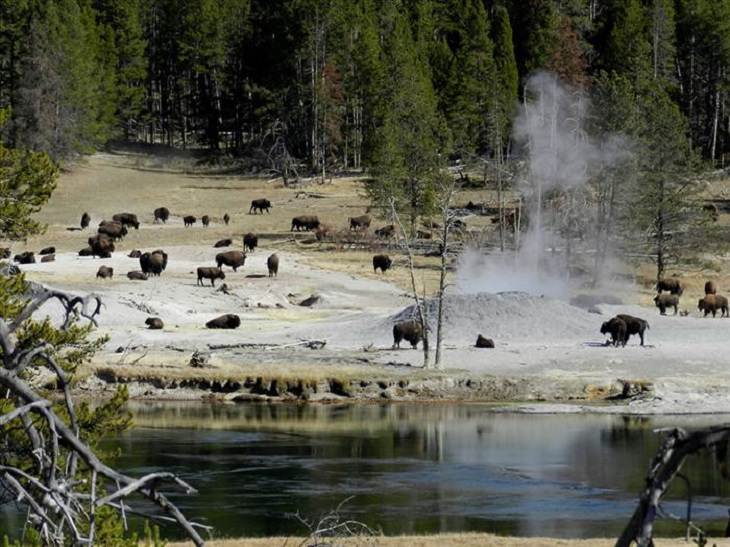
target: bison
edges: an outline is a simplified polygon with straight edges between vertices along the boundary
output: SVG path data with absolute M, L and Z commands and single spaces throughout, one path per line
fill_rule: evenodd
M 256 214 L 257 211 L 263 213 L 265 211 L 270 214 L 270 208 L 273 208 L 271 203 L 268 199 L 262 198 L 260 199 L 256 199 L 252 200 L 249 212 L 249 214 Z
M 81 217 L 80 224 L 81 230 L 85 229 L 89 226 L 91 218 L 89 214 L 86 212 L 84 212 Z
M 78 253 L 78 256 L 93 256 L 93 249 L 89 246 L 86 247 L 81 249 L 80 249 Z
M 165 207 L 160 207 L 154 210 L 154 222 L 162 221 L 164 224 L 169 219 L 170 213 L 169 209 Z
M 269 277 L 278 277 L 279 258 L 277 254 L 273 254 L 268 257 L 267 262 L 268 273 Z
M 486 338 L 480 334 L 479 334 L 476 341 L 475 346 L 475 347 L 480 348 L 495 348 L 494 340 Z
M 228 213 L 225 213 L 223 217 L 223 222 L 224 220 L 225 225 L 228 225 L 230 220 L 230 217 Z
M 249 250 L 247 251 L 253 252 L 258 245 L 258 238 L 255 234 L 251 233 L 246 233 L 243 238 L 243 244 L 244 250 Z
M 707 281 L 704 286 L 704 291 L 705 295 L 708 295 L 712 294 L 713 295 L 717 293 L 717 289 L 716 284 L 712 281 Z
M 319 229 L 320 222 L 317 216 L 305 215 L 302 216 L 294 217 L 292 220 L 291 227 L 290 231 L 299 231 L 303 230 L 307 231 Z
M 135 249 L 131 251 L 130 252 L 128 255 L 129 258 L 140 258 L 142 254 L 142 253 L 139 249 Z
M 57 249 L 53 246 L 49 246 L 44 248 L 39 251 L 39 255 L 48 255 L 55 254 L 56 250 Z
M 139 271 L 131 271 L 127 273 L 127 278 L 131 280 L 147 280 L 148 278 L 147 274 L 143 272 Z
M 120 213 L 113 215 L 112 220 L 120 223 L 125 226 L 131 226 L 138 230 L 140 224 L 138 220 L 137 215 L 130 213 Z
M 16 254 L 14 257 L 14 261 L 20 264 L 27 264 L 36 263 L 35 254 L 31 251 L 27 251 L 22 253 Z
M 41 259 L 41 262 L 44 263 L 54 262 L 55 260 L 55 254 L 46 254 L 48 255 L 43 255 Z
M 218 268 L 222 270 L 222 266 L 225 265 L 231 267 L 235 273 L 238 267 L 245 266 L 246 254 L 241 251 L 233 250 L 235 251 L 229 251 L 222 253 L 216 254 L 216 261 Z
M 183 217 L 184 225 L 186 227 L 191 226 L 197 222 L 196 216 L 188 215 Z
M 214 248 L 218 248 L 227 247 L 231 245 L 232 243 L 232 239 L 228 238 L 224 239 L 222 239 L 218 241 L 214 244 Z
M 97 232 L 100 234 L 104 234 L 108 236 L 114 240 L 120 240 L 124 238 L 128 233 L 126 226 L 116 221 L 102 221 L 99 226 Z
M 114 269 L 111 267 L 101 265 L 98 270 L 97 269 L 96 278 L 107 279 L 112 279 L 113 277 Z
M 164 323 L 160 318 L 156 317 L 148 317 L 145 322 L 148 327 L 148 329 L 153 330 L 159 330 L 164 328 Z
M 389 256 L 385 255 L 375 255 L 372 260 L 374 272 L 376 272 L 379 268 L 383 274 L 389 269 L 390 269 L 392 265 L 392 261 Z
M 416 348 L 418 343 L 422 340 L 423 334 L 423 330 L 421 324 L 415 320 L 408 320 L 396 323 L 393 327 L 393 349 L 400 348 L 400 344 L 403 339 L 409 342 L 414 349 Z
M 371 223 L 371 218 L 368 214 L 355 217 L 350 217 L 349 219 L 350 231 L 354 230 L 357 231 L 361 230 L 365 230 L 369 228 Z
M 116 249 L 112 238 L 105 234 L 98 234 L 88 239 L 88 243 L 92 256 L 97 256 L 101 258 L 107 258 L 111 257 L 111 253 Z
M 657 292 L 661 294 L 664 291 L 681 296 L 684 290 L 684 286 L 678 279 L 674 278 L 668 278 L 659 280 L 656 286 Z
M 159 249 L 150 253 L 150 252 L 143 253 L 139 258 L 140 268 L 145 274 L 159 276 L 166 268 L 168 260 L 168 254 Z
M 713 318 L 716 317 L 716 312 L 720 309 L 722 318 L 728 316 L 728 299 L 721 295 L 708 294 L 704 298 L 699 300 L 698 305 L 698 310 L 704 312 L 704 318 L 710 313 L 712 313 Z
M 616 317 L 624 321 L 627 327 L 626 332 L 626 342 L 631 335 L 639 335 L 642 347 L 644 344 L 644 340 L 645 330 L 649 330 L 649 325 L 647 321 L 627 314 L 618 314 Z
M 675 316 L 678 312 L 679 298 L 676 294 L 659 294 L 655 296 L 654 300 L 656 307 L 658 307 L 661 315 L 666 315 L 666 309 L 673 307 Z
M 202 223 L 204 227 L 208 227 L 210 223 L 210 217 L 207 215 L 203 215 L 201 218 L 201 223 Z
M 380 238 L 387 239 L 392 238 L 395 233 L 395 227 L 392 223 L 375 230 L 375 235 Z
M 603 323 L 600 330 L 601 334 L 611 334 L 611 343 L 614 347 L 625 346 L 628 339 L 627 334 L 627 325 L 625 321 L 619 317 L 615 317 Z
M 207 322 L 206 327 L 210 329 L 234 329 L 239 327 L 241 323 L 240 316 L 233 314 L 225 314 Z
M 203 279 L 210 279 L 211 283 L 211 286 L 215 286 L 215 279 L 225 279 L 225 274 L 219 268 L 213 267 L 197 267 L 197 284 L 203 286 Z

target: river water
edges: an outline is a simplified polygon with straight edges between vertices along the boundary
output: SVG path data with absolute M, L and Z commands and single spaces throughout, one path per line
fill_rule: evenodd
M 652 429 L 676 426 L 691 428 L 730 422 L 730 416 L 668 417 L 641 418 L 604 415 L 548 415 L 496 412 L 492 406 L 471 404 L 451 405 L 394 404 L 374 405 L 212 405 L 188 403 L 134 403 L 135 428 L 107 442 L 104 448 L 120 450 L 116 466 L 135 476 L 158 470 L 175 471 L 201 491 L 197 496 L 171 496 L 190 517 L 214 526 L 220 536 L 306 535 L 306 530 L 291 514 L 313 518 L 347 500 L 341 513 L 390 534 L 433 533 L 452 531 L 483 531 L 522 536 L 589 537 L 617 535 L 633 510 L 650 459 L 660 438 Z M 685 468 L 694 493 L 693 518 L 716 534 L 724 532 L 727 521 L 730 489 L 717 473 L 712 454 L 693 457 Z M 684 516 L 686 487 L 677 481 L 664 508 Z M 8 507 L 0 510 L 0 531 L 18 527 L 19 514 Z M 682 535 L 682 525 L 664 521 L 657 528 L 661 535 Z

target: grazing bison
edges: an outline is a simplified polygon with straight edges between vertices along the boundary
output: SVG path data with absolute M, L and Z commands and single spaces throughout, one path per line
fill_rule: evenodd
M 158 276 L 166 269 L 168 258 L 168 254 L 159 249 L 150 253 L 150 252 L 143 253 L 139 258 L 140 268 L 145 274 Z
M 218 248 L 227 247 L 231 245 L 232 243 L 232 239 L 228 238 L 217 241 L 214 245 L 214 248 Z
M 371 218 L 368 214 L 355 217 L 350 217 L 349 219 L 350 231 L 354 230 L 357 231 L 361 230 L 365 230 L 369 228 L 371 223 Z
M 80 222 L 80 226 L 82 230 L 87 228 L 89 226 L 91 218 L 89 214 L 85 211 L 82 215 Z
M 127 278 L 131 280 L 147 280 L 148 278 L 147 274 L 143 272 L 139 271 L 131 271 L 127 273 Z
M 165 207 L 161 207 L 154 210 L 154 222 L 162 221 L 164 224 L 169 219 L 170 213 L 169 209 Z
M 56 250 L 54 246 L 50 246 L 42 249 L 39 252 L 40 255 L 48 255 L 55 254 Z
M 704 291 L 705 295 L 713 294 L 711 295 L 713 295 L 717 293 L 717 289 L 716 284 L 712 281 L 707 281 L 704 286 Z
M 41 259 L 41 262 L 44 263 L 54 262 L 55 260 L 55 254 L 46 254 L 48 255 L 43 255 Z
M 222 270 L 222 266 L 225 265 L 231 267 L 235 273 L 238 267 L 245 266 L 246 254 L 241 251 L 233 250 L 235 251 L 229 251 L 222 253 L 216 254 L 216 261 L 218 268 Z
M 395 233 L 395 227 L 392 223 L 375 230 L 375 235 L 380 238 L 387 239 L 392 238 Z
M 408 320 L 406 321 L 398 322 L 393 327 L 393 349 L 400 348 L 400 344 L 403 339 L 409 342 L 414 349 L 416 348 L 418 343 L 422 340 L 423 333 L 421 325 L 417 320 Z
M 131 226 L 138 230 L 140 224 L 136 215 L 131 213 L 120 213 L 113 215 L 112 220 L 120 223 L 125 226 Z
M 320 222 L 317 216 L 303 215 L 304 216 L 293 217 L 291 225 L 291 231 L 299 231 L 303 230 L 307 231 L 319 229 Z
M 36 261 L 34 253 L 30 251 L 27 251 L 16 255 L 15 254 L 14 261 L 23 264 L 28 264 L 35 263 Z
M 379 268 L 383 274 L 389 269 L 390 269 L 392 265 L 392 261 L 389 256 L 385 255 L 375 255 L 372 260 L 374 272 L 376 272 Z
M 143 253 L 139 250 L 137 249 L 133 249 L 128 255 L 129 258 L 140 258 L 142 254 Z
M 210 279 L 211 283 L 211 286 L 215 286 L 215 279 L 225 279 L 225 274 L 219 268 L 213 267 L 197 267 L 197 284 L 203 286 L 203 279 Z
M 195 216 L 189 215 L 183 217 L 184 225 L 186 227 L 191 226 L 196 223 L 197 220 Z
M 246 233 L 243 238 L 243 244 L 244 250 L 248 250 L 252 252 L 258 245 L 258 238 L 255 234 L 251 233 Z
M 111 254 L 116 249 L 112 238 L 105 234 L 98 234 L 88 239 L 88 244 L 91 249 L 91 255 L 100 257 L 101 258 L 109 258 Z
M 625 321 L 619 317 L 615 317 L 603 323 L 600 330 L 601 334 L 611 334 L 611 344 L 616 347 L 620 346 L 625 346 L 628 339 L 627 332 L 627 325 Z
M 208 227 L 210 223 L 210 218 L 208 215 L 204 215 L 201 217 L 201 221 L 204 227 Z
M 721 312 L 721 317 L 728 316 L 728 299 L 721 295 L 708 294 L 704 298 L 699 300 L 698 305 L 699 311 L 703 311 L 706 318 L 709 313 L 712 313 L 713 318 L 716 317 L 716 313 L 719 309 Z
M 103 266 L 100 266 L 96 274 L 96 278 L 106 279 L 108 278 L 109 279 L 113 278 L 114 269 L 111 267 L 105 266 L 101 265 Z
M 159 330 L 164 328 L 164 323 L 160 318 L 156 317 L 150 317 L 146 319 L 145 323 L 148 327 L 148 329 L 153 330 Z
M 4 247 L 0 247 L 0 259 L 5 259 L 10 258 L 11 254 L 11 249 L 9 248 Z
M 239 327 L 241 323 L 240 316 L 233 314 L 225 314 L 206 323 L 206 327 L 210 329 L 234 329 Z
M 666 309 L 674 307 L 674 315 L 678 314 L 679 297 L 674 294 L 659 294 L 655 296 L 654 300 L 656 307 L 658 307 L 661 315 L 666 315 Z
M 265 211 L 270 214 L 270 208 L 272 208 L 272 203 L 267 199 L 263 198 L 261 199 L 256 199 L 252 200 L 249 212 L 249 214 L 256 214 L 257 211 L 263 213 Z
M 99 226 L 97 232 L 100 234 L 104 234 L 108 236 L 114 240 L 120 240 L 124 238 L 128 233 L 126 226 L 116 221 L 102 221 Z
M 491 339 L 486 338 L 479 334 L 476 341 L 475 346 L 475 347 L 480 348 L 494 348 L 495 346 L 494 341 Z
M 88 246 L 84 248 L 80 250 L 79 249 L 78 256 L 93 256 L 93 249 L 89 246 Z
M 279 258 L 277 254 L 273 254 L 268 257 L 267 262 L 268 273 L 269 277 L 278 277 Z
M 649 330 L 649 325 L 647 321 L 627 314 L 618 314 L 616 317 L 624 321 L 627 327 L 626 332 L 626 342 L 631 335 L 639 335 L 642 347 L 644 344 L 644 338 L 645 330 Z
M 681 296 L 684 290 L 684 286 L 678 279 L 674 278 L 667 278 L 659 281 L 656 286 L 657 293 L 661 293 L 664 291 Z
M 225 213 L 223 217 L 223 222 L 224 220 L 225 225 L 228 225 L 230 220 L 230 215 L 229 217 L 228 213 Z

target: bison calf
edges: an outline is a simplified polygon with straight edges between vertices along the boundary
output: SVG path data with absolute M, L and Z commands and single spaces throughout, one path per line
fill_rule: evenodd
M 267 262 L 268 273 L 269 277 L 273 277 L 278 276 L 279 258 L 277 254 L 273 254 L 268 257 Z
M 408 320 L 397 323 L 393 326 L 393 349 L 400 348 L 400 344 L 402 340 L 408 341 L 414 349 L 417 348 L 417 344 L 422 340 L 423 333 L 421 325 L 417 320 Z
M 234 329 L 239 327 L 241 323 L 240 316 L 233 314 L 225 314 L 206 323 L 206 327 L 210 329 Z
M 203 286 L 203 279 L 210 279 L 211 283 L 211 286 L 215 287 L 215 279 L 225 279 L 225 274 L 219 269 L 215 267 L 197 267 L 197 284 Z
M 103 266 L 100 266 L 96 274 L 96 278 L 106 279 L 110 279 L 114 277 L 113 276 L 114 271 L 112 267 L 105 266 L 101 265 Z
M 385 255 L 375 255 L 372 260 L 374 272 L 376 272 L 379 268 L 383 274 L 389 269 L 390 269 L 392 265 L 392 261 L 389 256 Z
M 655 296 L 654 300 L 656 307 L 658 307 L 661 315 L 666 315 L 666 309 L 673 307 L 674 309 L 674 314 L 675 316 L 678 312 L 679 297 L 675 294 L 659 294 Z

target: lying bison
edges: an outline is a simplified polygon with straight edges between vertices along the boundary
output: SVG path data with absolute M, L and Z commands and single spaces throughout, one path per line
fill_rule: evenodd
M 238 267 L 245 266 L 246 255 L 244 252 L 235 250 L 217 254 L 216 257 L 216 262 L 219 269 L 224 265 L 231 267 L 235 273 Z
M 35 263 L 36 261 L 34 253 L 31 251 L 27 251 L 22 253 L 16 254 L 14 257 L 14 261 L 20 264 L 28 264 Z
M 98 234 L 88 239 L 88 243 L 92 256 L 97 256 L 101 258 L 107 258 L 111 257 L 111 253 L 116 249 L 112 238 L 105 234 Z
M 214 244 L 214 248 L 221 248 L 230 246 L 232 243 L 232 239 L 228 238 L 224 239 L 222 239 L 218 241 Z
M 48 255 L 55 254 L 56 250 L 57 249 L 53 246 L 42 248 L 39 252 L 40 255 Z
M 268 199 L 262 198 L 260 199 L 256 199 L 252 200 L 249 212 L 249 214 L 256 214 L 257 211 L 263 213 L 265 211 L 270 214 L 270 208 L 273 208 L 271 203 Z
M 197 284 L 203 286 L 203 279 L 209 279 L 211 282 L 211 286 L 215 286 L 215 280 L 218 279 L 225 280 L 225 274 L 219 268 L 213 267 L 197 267 Z
M 618 314 L 616 317 L 622 320 L 626 323 L 626 341 L 628 341 L 629 337 L 633 335 L 639 335 L 642 347 L 644 344 L 645 331 L 649 329 L 649 325 L 647 321 L 627 314 Z
M 400 348 L 400 344 L 402 340 L 408 341 L 414 349 L 416 348 L 418 343 L 422 340 L 423 334 L 421 324 L 415 320 L 408 320 L 406 321 L 398 322 L 393 327 L 393 349 Z
M 225 213 L 223 217 L 223 222 L 224 220 L 225 225 L 228 225 L 230 220 L 230 217 L 228 213 Z
M 160 318 L 156 317 L 150 317 L 146 319 L 145 323 L 148 327 L 148 329 L 153 330 L 159 330 L 164 328 L 164 323 Z
M 91 218 L 89 214 L 86 212 L 84 212 L 81 217 L 80 224 L 81 230 L 85 229 L 89 226 Z
M 674 315 L 678 314 L 679 297 L 675 294 L 659 294 L 655 296 L 654 300 L 656 307 L 658 307 L 661 315 L 666 315 L 666 309 L 674 307 Z
M 267 262 L 268 273 L 269 277 L 278 277 L 279 258 L 277 254 L 273 254 L 268 257 Z
M 93 256 L 93 251 L 91 247 L 87 245 L 87 247 L 80 249 L 78 253 L 78 256 Z
M 210 329 L 234 329 L 239 327 L 241 323 L 240 316 L 233 314 L 225 314 L 206 323 L 206 327 Z
M 96 278 L 107 279 L 112 279 L 113 277 L 114 269 L 111 267 L 101 265 L 96 274 Z
M 197 222 L 196 216 L 188 215 L 183 217 L 184 224 L 185 228 L 191 226 Z
M 369 229 L 371 222 L 371 218 L 368 214 L 355 217 L 349 217 L 349 228 L 351 231 L 353 230 L 357 231 Z
M 120 213 L 113 215 L 112 220 L 120 223 L 125 226 L 129 226 L 133 227 L 138 230 L 140 224 L 136 214 L 128 213 Z
M 244 250 L 249 250 L 247 251 L 253 252 L 258 245 L 258 238 L 255 234 L 251 233 L 246 233 L 243 238 L 243 246 Z
M 168 260 L 168 254 L 162 250 L 159 249 L 152 252 L 145 252 L 139 257 L 140 269 L 146 274 L 155 276 L 159 276 L 166 268 Z
M 375 235 L 380 238 L 387 239 L 392 238 L 395 233 L 395 227 L 392 223 L 375 230 Z
M 708 294 L 698 302 L 698 310 L 704 312 L 704 318 L 710 313 L 712 313 L 713 318 L 716 317 L 716 312 L 720 309 L 722 318 L 728 316 L 728 299 L 721 295 Z
M 127 278 L 131 280 L 147 280 L 148 278 L 147 274 L 143 272 L 139 271 L 131 271 L 127 273 Z
M 486 338 L 480 334 L 479 334 L 475 343 L 475 347 L 480 348 L 485 348 L 490 349 L 495 347 L 494 340 Z
M 121 223 L 116 221 L 102 221 L 99 226 L 97 232 L 100 234 L 104 234 L 108 236 L 114 240 L 120 240 L 124 238 L 128 233 L 127 227 Z
M 704 286 L 704 291 L 705 295 L 713 294 L 711 295 L 713 295 L 717 293 L 717 289 L 716 284 L 712 281 L 707 281 Z
M 207 215 L 203 215 L 201 218 L 201 222 L 204 227 L 208 227 L 210 223 L 210 217 Z
M 45 254 L 47 255 L 43 255 L 41 259 L 41 263 L 45 263 L 54 262 L 55 260 L 55 254 Z
M 372 260 L 374 272 L 376 272 L 379 268 L 383 274 L 389 269 L 390 269 L 392 265 L 392 261 L 389 256 L 385 255 L 375 255 Z
M 600 330 L 601 334 L 611 334 L 611 343 L 614 347 L 625 346 L 628 338 L 627 335 L 627 326 L 625 321 L 619 317 L 615 317 L 603 323 Z
M 168 208 L 164 207 L 160 207 L 154 210 L 154 222 L 162 221 L 164 224 L 168 220 L 170 216 L 170 212 Z
M 127 256 L 130 258 L 137 258 L 137 259 L 141 257 L 142 253 L 139 249 L 135 249 L 131 251 L 130 252 Z
M 678 279 L 674 278 L 669 278 L 658 281 L 656 287 L 657 293 L 661 293 L 665 291 L 680 296 L 682 295 L 684 290 L 684 286 Z
M 317 216 L 303 215 L 304 216 L 293 217 L 291 225 L 291 231 L 299 231 L 304 230 L 306 231 L 315 230 L 320 227 L 320 222 Z

